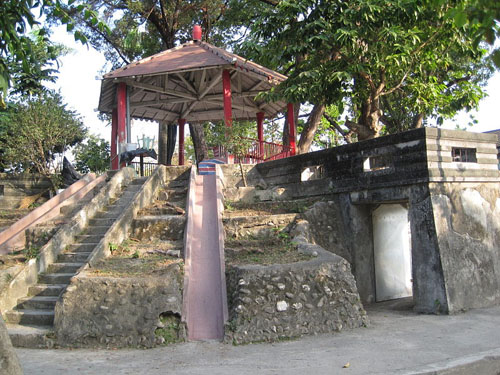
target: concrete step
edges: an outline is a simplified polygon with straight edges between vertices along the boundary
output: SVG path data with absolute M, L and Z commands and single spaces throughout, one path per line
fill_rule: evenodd
M 57 259 L 58 262 L 65 263 L 71 263 L 86 262 L 91 253 L 92 252 L 66 252 L 59 254 L 59 255 Z
M 104 236 L 100 235 L 86 234 L 84 235 L 79 235 L 75 236 L 75 242 L 83 244 L 98 244 L 102 238 Z
M 89 227 L 98 226 L 105 226 L 109 228 L 115 221 L 117 219 L 113 217 L 112 218 L 108 218 L 96 217 L 97 218 L 90 219 L 89 222 Z M 100 213 L 97 215 L 96 216 L 100 215 Z
M 63 290 L 67 287 L 67 284 L 37 284 L 35 285 L 30 287 L 28 291 L 28 295 L 31 296 L 54 296 L 56 297 L 60 295 Z
M 132 223 L 131 236 L 139 240 L 145 240 L 149 241 L 154 239 L 167 240 L 179 240 L 183 238 L 186 219 L 185 215 L 165 215 L 161 216 L 144 216 L 134 219 Z
M 141 186 L 145 183 L 148 178 L 149 177 L 141 177 L 139 178 L 135 178 L 131 183 L 129 186 L 132 185 L 141 185 Z
M 291 224 L 296 218 L 298 214 L 295 213 L 291 214 L 264 215 L 254 216 L 246 216 L 224 217 L 223 222 L 226 235 L 228 237 L 238 238 L 248 236 L 270 236 L 277 230 L 283 229 Z
M 38 276 L 38 282 L 44 284 L 68 284 L 70 283 L 70 279 L 76 274 L 74 273 L 46 273 Z
M 55 343 L 53 327 L 49 326 L 31 326 L 11 324 L 7 324 L 7 329 L 13 346 L 15 347 L 36 349 L 53 348 Z
M 65 263 L 54 263 L 48 266 L 47 272 L 52 273 L 75 273 L 85 264 L 84 262 L 80 262 L 72 263 L 67 262 Z
M 18 300 L 17 310 L 53 310 L 59 297 L 57 296 L 28 296 L 30 297 L 25 297 Z
M 45 326 L 49 326 L 53 325 L 54 317 L 54 310 L 11 310 L 4 313 L 6 323 L 13 324 L 25 324 Z
M 113 222 L 120 216 L 121 210 L 119 213 L 118 211 L 114 212 L 110 209 L 111 210 L 105 210 L 99 211 L 94 219 L 103 220 L 112 220 Z
M 72 243 L 74 244 L 68 246 L 66 249 L 69 252 L 75 253 L 82 252 L 92 252 L 96 245 L 95 243 Z
M 87 228 L 85 233 L 89 235 L 103 235 L 108 231 L 110 226 L 103 226 L 93 225 L 89 225 Z

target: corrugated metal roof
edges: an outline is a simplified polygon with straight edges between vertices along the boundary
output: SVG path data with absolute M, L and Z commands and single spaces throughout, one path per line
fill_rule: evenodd
M 215 121 L 222 120 L 222 83 L 221 76 L 223 68 L 230 70 L 233 99 L 233 120 L 254 119 L 256 112 L 264 112 L 269 119 L 282 111 L 287 104 L 283 101 L 268 103 L 255 99 L 259 93 L 268 91 L 274 86 L 284 81 L 287 77 L 243 58 L 235 54 L 228 52 L 204 42 L 193 41 L 135 62 L 104 75 L 102 82 L 99 104 L 99 111 L 110 113 L 116 105 L 116 84 L 124 81 L 129 88 L 132 117 L 160 121 L 175 121 L 182 116 L 188 121 Z

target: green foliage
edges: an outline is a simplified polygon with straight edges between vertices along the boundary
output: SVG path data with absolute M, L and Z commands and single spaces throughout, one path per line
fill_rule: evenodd
M 289 101 L 336 105 L 340 115 L 348 114 L 342 127 L 357 134 L 359 139 L 371 138 L 389 131 L 397 131 L 418 125 L 417 119 L 430 117 L 439 118 L 452 117 L 458 110 L 475 108 L 484 94 L 482 88 L 493 69 L 476 37 L 482 26 L 472 22 L 464 22 L 461 16 L 450 17 L 450 3 L 442 1 L 429 1 L 399 0 L 388 2 L 384 0 L 354 0 L 349 2 L 338 0 L 313 1 L 307 0 L 287 1 L 281 0 L 260 8 L 253 16 L 254 21 L 244 42 L 238 45 L 246 56 L 289 75 L 289 79 L 275 90 L 270 96 L 285 96 Z M 338 122 L 342 117 L 331 118 Z
M 86 130 L 78 116 L 75 112 L 67 109 L 60 95 L 54 92 L 45 92 L 37 95 L 22 103 L 10 104 L 5 111 L 0 112 L 0 148 L 3 153 L 1 157 L 1 164 L 12 171 L 33 171 L 52 178 L 56 167 L 56 156 L 62 153 L 72 146 L 82 141 L 86 134 Z M 57 189 L 57 184 L 54 180 L 53 187 Z
M 180 334 L 181 329 L 181 325 L 180 318 L 177 314 L 169 313 L 165 313 L 160 315 L 160 320 L 162 327 L 157 328 L 155 331 L 155 336 L 163 338 L 163 344 L 166 345 L 184 341 Z
M 34 41 L 28 34 L 29 30 L 38 27 L 39 23 L 35 18 L 34 12 L 37 8 L 41 12 L 47 12 L 51 14 L 54 22 L 67 25 L 67 31 L 73 32 L 75 21 L 70 14 L 77 12 L 81 18 L 105 34 L 108 30 L 105 24 L 99 21 L 97 12 L 91 9 L 88 4 L 75 4 L 74 0 L 6 0 L 1 2 L 0 23 L 0 108 L 5 106 L 4 99 L 11 84 L 11 78 L 16 80 L 39 75 L 43 72 L 43 65 L 36 59 L 41 51 L 47 58 L 46 63 L 50 60 L 54 60 L 54 46 L 50 45 L 48 32 L 47 28 L 40 28 L 36 31 L 37 35 Z M 74 31 L 74 39 L 86 43 L 87 39 L 81 32 Z M 44 46 L 44 51 L 39 50 L 40 45 Z M 18 76 L 12 76 L 14 72 Z M 13 71 L 14 66 L 18 67 Z
M 76 163 L 75 167 L 79 172 L 84 173 L 94 172 L 97 173 L 102 173 L 109 169 L 110 163 L 110 144 L 105 140 L 92 135 L 90 135 L 85 143 L 81 143 L 76 146 L 73 151 Z
M 40 249 L 41 248 L 32 246 L 32 247 L 27 248 L 23 249 L 22 253 L 26 258 L 26 260 L 37 258 L 40 252 Z

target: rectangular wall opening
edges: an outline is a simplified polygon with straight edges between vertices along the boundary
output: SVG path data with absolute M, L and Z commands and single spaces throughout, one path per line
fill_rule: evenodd
M 366 172 L 383 170 L 387 169 L 392 168 L 393 164 L 393 159 L 392 154 L 384 154 L 380 155 L 371 156 L 365 159 L 363 165 L 363 170 Z
M 314 166 L 308 167 L 304 169 L 303 170 L 301 174 L 301 181 L 306 181 L 315 180 L 319 179 L 324 178 L 324 166 L 322 165 L 318 165 Z
M 473 163 L 477 163 L 476 153 L 476 149 L 474 148 L 466 148 L 452 147 L 452 158 L 453 162 Z

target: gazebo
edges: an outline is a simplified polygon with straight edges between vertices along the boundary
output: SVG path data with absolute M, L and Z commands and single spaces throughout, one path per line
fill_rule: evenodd
M 130 118 L 158 121 L 160 125 L 159 150 L 165 146 L 162 142 L 168 124 L 177 124 L 179 128 L 179 165 L 184 165 L 184 128 L 186 123 L 199 123 L 224 120 L 226 126 L 230 127 L 233 120 L 249 120 L 256 119 L 258 136 L 252 157 L 259 161 L 295 155 L 295 129 L 292 104 L 281 101 L 267 102 L 257 99 L 257 95 L 286 80 L 286 76 L 249 61 L 237 55 L 201 41 L 201 27 L 195 26 L 193 32 L 193 40 L 184 44 L 130 64 L 104 75 L 102 82 L 98 110 L 112 115 L 111 146 L 112 169 L 119 169 L 119 157 L 126 143 L 131 143 Z M 273 118 L 287 108 L 290 144 L 266 153 L 266 143 L 263 136 L 263 118 Z

